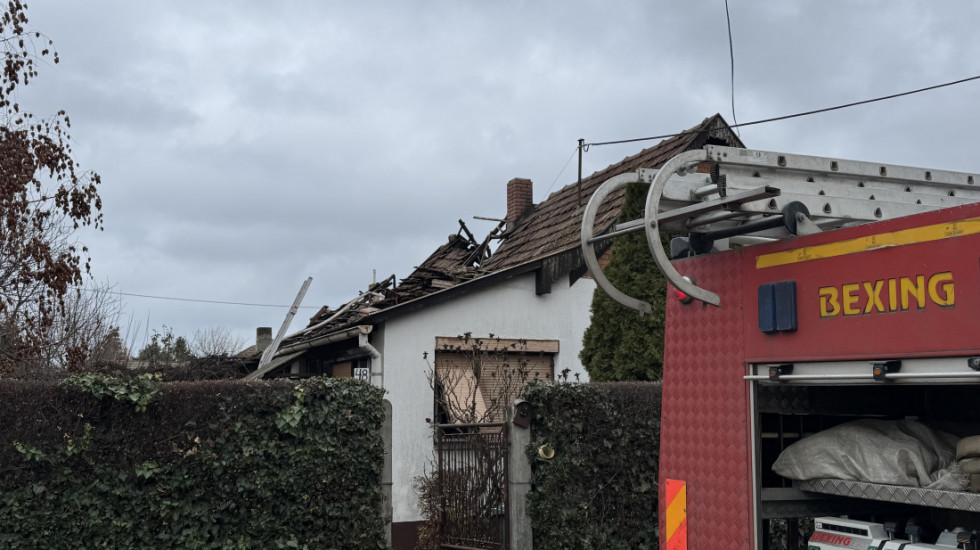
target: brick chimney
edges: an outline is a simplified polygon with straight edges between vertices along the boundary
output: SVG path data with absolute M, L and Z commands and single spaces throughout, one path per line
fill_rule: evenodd
M 533 185 L 531 179 L 515 178 L 508 182 L 507 187 L 507 210 L 506 219 L 509 227 L 519 220 L 531 210 L 533 206 Z
M 256 330 L 256 345 L 257 351 L 262 352 L 272 343 L 272 327 L 258 327 Z

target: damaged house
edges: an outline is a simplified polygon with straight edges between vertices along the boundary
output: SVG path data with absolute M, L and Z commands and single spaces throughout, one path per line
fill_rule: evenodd
M 532 181 L 518 178 L 508 182 L 506 220 L 482 240 L 475 238 L 464 225 L 402 281 L 393 276 L 375 284 L 340 308 L 322 308 L 305 328 L 284 339 L 269 362 L 249 376 L 255 378 L 318 376 L 358 377 L 386 389 L 393 413 L 392 474 L 393 548 L 414 548 L 420 515 L 412 481 L 423 474 L 433 455 L 431 419 L 437 416 L 428 375 L 431 366 L 460 364 L 451 343 L 461 334 L 494 339 L 505 347 L 526 353 L 531 378 L 588 380 L 578 358 L 584 333 L 590 322 L 590 307 L 595 285 L 589 278 L 580 253 L 580 226 L 586 202 L 600 184 L 617 174 L 658 167 L 678 153 L 712 144 L 743 146 L 720 115 L 712 116 L 682 135 L 670 138 L 555 192 L 538 205 L 532 202 Z M 612 227 L 626 194 L 622 190 L 608 199 L 596 218 L 598 227 Z

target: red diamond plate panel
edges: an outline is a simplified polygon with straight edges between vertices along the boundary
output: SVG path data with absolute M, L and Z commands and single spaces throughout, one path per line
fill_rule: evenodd
M 697 302 L 685 305 L 675 300 L 668 300 L 663 392 L 660 476 L 661 493 L 667 478 L 687 483 L 687 518 L 688 546 L 690 550 L 753 549 L 752 530 L 748 385 L 744 380 L 743 266 L 741 252 L 734 251 L 676 262 L 676 267 L 682 275 L 692 276 L 698 285 L 719 293 L 723 307 L 705 306 Z M 660 494 L 661 538 L 664 533 L 664 497 Z

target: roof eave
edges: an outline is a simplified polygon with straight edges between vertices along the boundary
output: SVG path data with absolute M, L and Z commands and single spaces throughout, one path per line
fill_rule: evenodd
M 539 270 L 558 258 L 575 252 L 577 247 L 556 252 L 527 262 L 485 275 L 481 277 L 398 304 L 364 318 L 360 322 L 375 323 L 385 321 L 393 317 L 421 309 L 469 293 L 485 288 L 503 280 L 507 280 Z
M 345 327 L 307 341 L 301 342 L 283 347 L 276 351 L 275 357 L 281 357 L 296 352 L 302 352 L 316 347 L 359 337 L 362 334 L 366 335 L 371 333 L 373 329 L 373 325 L 363 323 L 364 319 L 360 319 L 357 325 L 349 325 Z

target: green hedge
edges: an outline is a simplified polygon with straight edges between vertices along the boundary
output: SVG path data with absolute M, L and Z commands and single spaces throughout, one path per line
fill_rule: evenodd
M 657 491 L 660 420 L 660 384 L 651 382 L 628 382 L 592 384 L 552 384 L 534 383 L 525 389 L 525 399 L 536 407 L 527 454 L 532 463 L 532 489 L 528 496 L 528 513 L 531 518 L 535 550 L 564 549 L 656 549 L 658 544 Z M 555 451 L 551 459 L 539 457 L 539 448 L 546 445 Z
M 187 381 L 222 380 L 232 380 L 244 378 L 255 366 L 250 369 L 242 359 L 236 357 L 222 356 L 210 356 L 201 358 L 192 358 L 177 364 L 164 364 L 132 368 L 114 363 L 99 363 L 88 367 L 86 371 L 127 378 L 135 374 L 159 374 L 162 380 L 166 382 Z M 57 372 L 50 373 L 49 378 L 60 378 L 69 373 Z
M 297 383 L 222 381 L 161 383 L 155 375 L 122 378 L 96 373 L 68 377 L 60 383 L 0 380 L 0 534 L 1 548 L 230 548 L 320 548 L 353 549 L 384 547 L 380 481 L 384 447 L 379 431 L 383 419 L 382 390 L 351 380 L 313 379 Z

